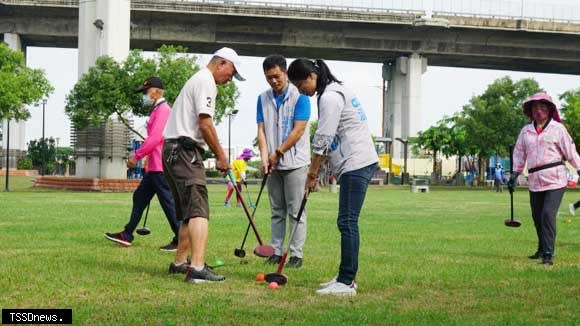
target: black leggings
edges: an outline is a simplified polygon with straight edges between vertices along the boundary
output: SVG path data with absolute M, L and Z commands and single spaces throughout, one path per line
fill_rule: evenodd
M 578 201 L 573 205 L 575 210 L 578 210 L 576 209 L 580 208 L 580 200 Z

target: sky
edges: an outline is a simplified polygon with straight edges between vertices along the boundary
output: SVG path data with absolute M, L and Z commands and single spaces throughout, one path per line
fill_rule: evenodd
M 446 115 L 450 115 L 461 110 L 471 97 L 482 93 L 488 85 L 498 78 L 509 75 L 512 79 L 533 78 L 556 99 L 562 92 L 580 87 L 580 76 L 516 72 L 491 70 L 437 67 L 432 66 L 427 68 L 422 80 L 421 129 L 426 129 Z M 55 88 L 55 92 L 49 96 L 46 108 L 46 137 L 59 137 L 59 146 L 68 146 L 70 142 L 70 122 L 64 112 L 65 98 L 73 87 L 77 79 L 77 49 L 43 48 L 27 48 L 27 66 L 44 69 L 50 82 Z M 366 111 L 371 131 L 374 135 L 379 135 L 381 130 L 382 95 L 381 86 L 381 64 L 334 61 L 327 61 L 332 72 L 356 93 Z M 261 67 L 263 58 L 251 57 L 242 57 L 247 80 L 243 82 L 236 82 L 241 93 L 236 108 L 240 110 L 232 123 L 232 147 L 250 146 L 256 134 L 255 119 L 257 95 L 269 87 L 264 78 Z M 42 107 L 31 107 L 31 117 L 26 123 L 26 142 L 41 137 L 42 123 Z M 216 127 L 223 146 L 227 146 L 228 130 L 227 120 Z M 205 64 L 209 59 L 210 55 L 199 55 L 199 62 Z M 146 119 L 136 119 L 136 126 L 143 125 Z M 313 100 L 313 118 L 316 112 Z

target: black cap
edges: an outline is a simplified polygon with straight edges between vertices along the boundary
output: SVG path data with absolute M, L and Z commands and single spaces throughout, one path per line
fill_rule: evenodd
M 135 90 L 135 92 L 146 92 L 149 88 L 156 87 L 154 88 L 164 89 L 163 84 L 160 78 L 156 77 L 148 77 L 143 83 L 140 87 Z

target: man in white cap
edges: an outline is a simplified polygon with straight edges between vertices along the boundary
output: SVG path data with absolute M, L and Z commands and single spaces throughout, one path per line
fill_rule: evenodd
M 211 149 L 216 159 L 216 168 L 221 171 L 227 171 L 229 163 L 219 141 L 213 121 L 217 91 L 216 85 L 226 84 L 234 77 L 241 81 L 245 80 L 240 74 L 240 60 L 236 52 L 229 48 L 223 48 L 215 52 L 209 63 L 186 82 L 175 102 L 164 132 L 165 140 L 163 151 L 163 163 L 166 176 L 175 200 L 177 219 L 182 222 L 179 231 L 178 245 L 175 260 L 169 267 L 169 274 L 186 273 L 185 281 L 193 283 L 214 282 L 224 281 L 225 277 L 217 274 L 205 264 L 205 251 L 207 243 L 209 227 L 209 209 L 203 155 L 206 150 Z M 191 263 L 187 263 L 187 254 L 191 252 Z

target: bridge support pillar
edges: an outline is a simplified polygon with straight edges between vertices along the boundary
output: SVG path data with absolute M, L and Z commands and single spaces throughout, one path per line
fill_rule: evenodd
M 79 77 L 88 71 L 90 67 L 94 65 L 98 57 L 108 55 L 119 61 L 124 60 L 129 53 L 130 37 L 130 0 L 85 0 L 79 2 L 78 67 Z M 126 170 L 125 161 L 127 154 L 127 148 L 129 144 L 129 134 L 115 121 L 109 121 L 97 131 L 92 129 L 78 130 L 73 126 L 75 136 L 73 140 L 76 159 L 76 176 L 86 178 L 126 178 Z M 94 134 L 103 135 L 97 140 L 88 136 Z
M 404 139 L 415 136 L 421 127 L 421 108 L 422 74 L 427 70 L 427 59 L 418 54 L 414 53 L 407 57 L 401 57 L 391 60 L 385 61 L 383 65 L 383 79 L 387 82 L 386 99 L 383 103 L 383 123 L 384 137 L 388 137 L 394 140 L 397 137 Z M 392 157 L 399 158 L 404 157 L 404 150 L 401 142 L 394 142 L 390 152 Z
M 25 151 L 27 150 L 25 140 L 25 129 L 26 121 L 20 121 L 10 120 L 10 139 L 9 150 L 10 148 L 9 157 L 9 168 L 17 168 L 17 160 L 24 156 Z M 22 45 L 21 39 L 19 34 L 11 33 L 4 33 L 3 36 L 4 41 L 10 49 L 17 51 L 23 51 L 25 54 L 25 49 Z M 8 136 L 5 134 L 8 129 L 8 120 L 1 120 L 2 134 L 2 151 L 0 151 L 0 166 L 5 168 L 6 162 L 6 154 L 7 142 Z

